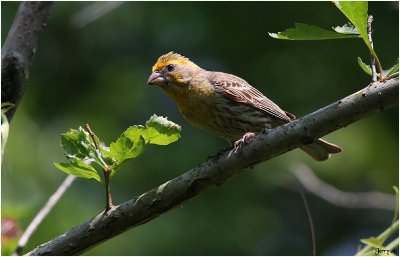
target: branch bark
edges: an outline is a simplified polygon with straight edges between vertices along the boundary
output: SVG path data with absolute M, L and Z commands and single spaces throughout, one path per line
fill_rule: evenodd
M 199 166 L 151 190 L 120 205 L 114 207 L 106 213 L 102 213 L 84 223 L 79 225 L 28 253 L 26 255 L 74 255 L 82 253 L 98 244 L 122 233 L 127 230 L 148 222 L 187 200 L 211 188 L 221 184 L 228 179 L 240 173 L 246 168 L 267 160 L 310 142 L 315 138 L 323 136 L 373 114 L 398 105 L 398 89 L 399 81 L 397 77 L 384 83 L 376 82 L 357 92 L 345 98 L 335 102 L 306 116 L 274 129 L 266 131 L 256 136 L 246 144 L 236 153 L 230 150 L 217 154 Z
M 49 12 L 53 2 L 32 2 L 21 2 L 18 9 L 7 38 L 2 48 L 2 60 L 1 101 L 2 103 L 7 102 L 15 104 L 15 108 L 10 109 L 6 114 L 9 121 L 15 112 L 17 106 L 24 93 L 28 77 L 34 54 L 35 54 L 40 36 L 45 26 L 49 16 Z

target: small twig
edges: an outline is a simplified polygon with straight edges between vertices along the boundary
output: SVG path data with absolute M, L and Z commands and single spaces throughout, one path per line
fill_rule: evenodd
M 289 185 L 278 183 L 279 185 L 291 190 L 299 193 L 301 196 L 304 206 L 306 213 L 309 226 L 310 230 L 311 243 L 312 247 L 312 255 L 316 257 L 316 247 L 315 230 L 311 213 L 306 196 L 305 191 L 305 189 L 302 183 L 297 179 L 296 182 L 290 183 Z
M 90 135 L 92 139 L 97 150 L 99 150 L 99 148 L 97 142 L 95 138 L 96 138 L 95 134 L 94 134 L 89 125 L 90 124 L 86 124 L 85 127 L 87 131 Z
M 312 218 L 311 213 L 306 197 L 303 187 L 300 191 L 301 196 L 304 204 L 307 216 L 307 218 L 310 228 L 310 232 L 312 247 L 312 255 L 315 256 L 316 256 L 316 243 L 315 234 L 315 230 Z
M 103 170 L 104 179 L 104 183 L 106 194 L 106 203 L 105 212 L 106 212 L 112 208 L 110 207 L 113 207 L 112 199 L 112 195 L 110 189 L 110 185 L 109 180 L 110 182 L 111 167 L 105 163 L 102 159 L 100 155 L 100 150 L 97 143 L 95 134 L 94 133 L 91 129 L 88 123 L 87 125 L 86 123 L 85 127 L 92 139 L 96 148 L 96 151 L 98 151 L 102 164 L 104 165 Z
M 371 64 L 372 78 L 372 82 L 376 82 L 377 80 L 376 69 L 375 64 L 378 67 L 380 75 L 380 80 L 382 81 L 384 78 L 383 70 L 380 63 L 377 59 L 376 55 L 372 52 L 370 53 L 371 59 Z M 374 47 L 373 48 L 372 32 L 372 26 L 373 16 L 371 15 L 369 15 L 367 21 L 367 27 L 368 37 L 372 50 Z
M 337 206 L 348 208 L 374 208 L 390 210 L 394 210 L 396 205 L 396 197 L 392 195 L 379 192 L 364 192 L 360 193 L 344 192 L 323 181 L 318 178 L 308 166 L 301 164 L 296 164 L 292 170 L 292 172 L 300 182 L 306 190 L 327 201 Z
M 371 15 L 369 15 L 367 21 L 367 25 L 368 37 L 372 50 L 373 48 L 372 31 L 372 26 L 373 16 Z M 370 53 L 371 64 L 372 78 L 372 82 L 376 82 L 377 80 L 376 68 L 375 63 L 375 59 L 372 53 Z
M 73 183 L 76 177 L 71 175 L 68 175 L 56 191 L 49 199 L 43 207 L 37 214 L 27 228 L 21 237 L 19 241 L 16 249 L 14 250 L 13 255 L 21 255 L 23 249 L 27 243 L 33 233 L 56 204 L 60 199 L 66 191 Z

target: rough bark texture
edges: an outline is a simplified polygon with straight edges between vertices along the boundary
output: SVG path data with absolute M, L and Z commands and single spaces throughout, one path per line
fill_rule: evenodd
M 363 118 L 391 107 L 398 106 L 398 77 L 383 83 L 375 83 L 362 90 L 302 118 L 256 136 L 249 143 L 244 145 L 237 153 L 229 150 L 218 154 L 199 166 L 151 190 L 120 205 L 114 207 L 106 213 L 102 213 L 84 223 L 77 226 L 63 234 L 31 251 L 26 255 L 74 255 L 79 254 L 102 242 L 122 233 L 127 230 L 145 223 L 155 218 L 196 195 L 222 183 L 229 178 L 236 175 L 248 167 L 267 160 L 284 153 L 311 141 L 348 125 Z M 347 152 L 344 148 L 344 154 L 358 154 Z
M 33 57 L 36 51 L 39 39 L 48 19 L 50 7 L 52 6 L 52 2 L 21 2 L 18 9 L 7 38 L 2 49 L 2 64 L 1 101 L 2 103 L 9 102 L 14 104 L 17 106 L 24 93 L 27 80 L 29 76 L 29 71 Z M 8 119 L 11 120 L 16 108 L 15 106 L 6 113 Z

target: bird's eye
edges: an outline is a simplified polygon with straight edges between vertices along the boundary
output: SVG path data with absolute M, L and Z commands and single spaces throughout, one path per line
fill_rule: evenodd
M 173 71 L 175 67 L 174 66 L 173 64 L 170 64 L 166 66 L 166 70 L 169 72 Z

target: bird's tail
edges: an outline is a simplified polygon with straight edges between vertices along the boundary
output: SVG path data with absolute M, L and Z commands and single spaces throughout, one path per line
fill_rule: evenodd
M 340 147 L 334 144 L 328 142 L 322 139 L 318 139 L 313 142 L 313 143 L 301 146 L 300 148 L 308 154 L 315 160 L 318 161 L 322 161 L 327 160 L 330 156 L 332 154 L 338 153 L 342 151 Z

